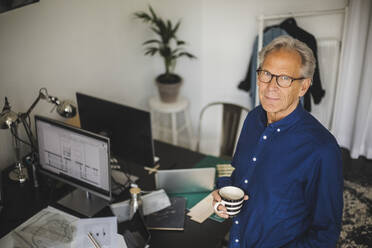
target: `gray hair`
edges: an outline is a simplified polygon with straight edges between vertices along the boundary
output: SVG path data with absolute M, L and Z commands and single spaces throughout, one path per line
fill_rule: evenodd
M 271 52 L 279 50 L 282 48 L 292 50 L 297 52 L 301 57 L 302 62 L 301 73 L 303 77 L 312 79 L 315 70 L 316 62 L 314 55 L 311 49 L 304 43 L 287 35 L 283 35 L 278 37 L 272 41 L 259 52 L 259 56 L 260 66 L 261 67 L 264 60 L 267 55 Z

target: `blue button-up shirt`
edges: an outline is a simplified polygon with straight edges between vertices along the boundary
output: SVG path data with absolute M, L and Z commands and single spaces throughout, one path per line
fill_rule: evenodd
M 249 197 L 243 206 L 242 210 L 233 220 L 233 224 L 230 231 L 230 242 L 229 247 L 269 248 L 282 247 L 335 247 L 340 234 L 343 203 L 343 183 L 341 153 L 334 137 L 311 115 L 299 105 L 293 112 L 281 120 L 267 126 L 267 118 L 266 113 L 260 105 L 249 113 L 242 129 L 232 163 L 235 169 L 231 177 L 221 177 L 217 184 L 218 188 L 228 185 L 232 185 L 242 188 Z

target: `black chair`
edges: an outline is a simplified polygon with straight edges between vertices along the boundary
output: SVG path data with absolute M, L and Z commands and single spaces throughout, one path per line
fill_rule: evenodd
M 231 159 L 232 158 L 238 133 L 242 114 L 244 112 L 248 113 L 249 109 L 245 107 L 238 105 L 230 103 L 222 102 L 212 102 L 207 105 L 201 110 L 199 118 L 198 127 L 198 134 L 197 139 L 196 150 L 199 151 L 201 138 L 202 137 L 201 130 L 202 121 L 204 114 L 206 110 L 216 106 L 222 106 L 223 115 L 222 118 L 222 132 L 221 130 L 222 140 L 220 144 L 219 156 L 223 158 L 227 158 Z

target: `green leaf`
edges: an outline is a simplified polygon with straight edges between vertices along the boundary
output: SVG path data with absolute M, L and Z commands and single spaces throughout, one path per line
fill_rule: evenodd
M 177 40 L 177 45 L 179 46 L 187 44 L 186 43 L 186 42 L 181 40 Z
M 197 58 L 195 56 L 187 52 L 182 52 L 178 54 L 178 58 L 179 57 L 185 56 L 191 59 Z
M 161 50 L 159 51 L 162 56 L 167 59 L 169 57 L 172 55 L 170 47 L 166 46 L 163 47 L 159 49 Z
M 136 18 L 144 20 L 142 21 L 146 23 L 147 23 L 152 21 L 151 17 L 146 13 L 144 12 L 138 12 L 134 14 Z
M 143 45 L 151 44 L 152 43 L 156 43 L 160 44 L 161 42 L 161 41 L 154 39 L 150 40 L 149 40 L 143 43 Z
M 159 50 L 157 47 L 150 47 L 146 49 L 145 55 L 150 55 L 152 56 L 156 54 Z
M 170 20 L 167 20 L 167 31 L 170 37 L 174 36 L 173 35 L 172 28 L 172 24 Z
M 158 37 L 142 42 L 145 47 L 145 55 L 150 55 L 152 56 L 158 53 L 163 59 L 166 71 L 167 74 L 176 64 L 177 59 L 184 56 L 190 58 L 196 58 L 193 54 L 186 52 L 182 46 L 186 44 L 186 42 L 178 39 L 176 34 L 178 31 L 181 23 L 180 19 L 174 26 L 171 20 L 162 18 L 157 15 L 150 4 L 148 7 L 148 13 L 144 12 L 138 12 L 134 13 L 135 17 L 141 20 L 146 23 L 149 23 L 149 27 Z
M 154 21 L 156 21 L 158 18 L 155 12 L 151 6 L 150 4 L 149 6 L 149 10 L 152 16 Z
M 167 31 L 166 25 L 164 21 L 160 18 L 159 18 L 157 23 L 158 23 L 159 30 L 159 34 L 161 37 L 164 44 L 168 44 L 169 40 L 169 37 Z
M 175 49 L 172 51 L 172 54 L 175 55 L 182 50 L 184 49 L 178 48 Z
M 181 23 L 182 22 L 178 21 L 175 26 L 172 32 L 173 32 L 174 36 L 175 35 Z
M 155 28 L 156 27 L 151 27 L 151 31 L 152 30 L 157 34 L 160 36 L 162 36 L 161 31 Z

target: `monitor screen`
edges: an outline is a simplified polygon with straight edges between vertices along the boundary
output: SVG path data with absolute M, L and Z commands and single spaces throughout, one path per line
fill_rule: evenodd
M 127 161 L 130 161 L 143 166 L 154 166 L 154 155 L 153 142 L 151 128 L 151 120 L 149 112 L 104 100 L 94 97 L 79 93 L 76 94 L 80 119 L 81 128 L 96 133 L 104 135 L 110 138 L 112 155 Z
M 39 0 L 0 0 L 0 13 L 4 12 L 21 7 L 25 6 L 26 5 L 34 3 L 39 2 Z
M 107 138 L 78 128 L 72 127 L 64 123 L 39 116 L 35 116 L 35 120 L 38 144 L 40 171 L 62 181 L 94 194 L 107 200 L 111 200 L 111 169 L 109 163 L 109 139 Z

